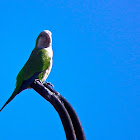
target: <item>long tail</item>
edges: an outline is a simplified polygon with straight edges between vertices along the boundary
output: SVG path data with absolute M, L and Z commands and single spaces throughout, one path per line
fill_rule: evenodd
M 17 92 L 16 88 L 15 90 L 12 94 L 11 96 L 4 105 L 1 109 L 0 111 L 2 111 L 5 106 L 11 101 L 13 100 L 13 98 L 20 92 Z

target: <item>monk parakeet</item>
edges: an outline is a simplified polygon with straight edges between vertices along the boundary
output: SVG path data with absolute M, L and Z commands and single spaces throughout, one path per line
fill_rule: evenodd
M 42 31 L 37 38 L 35 47 L 32 52 L 28 60 L 23 67 L 17 76 L 16 80 L 16 87 L 13 93 L 9 99 L 7 101 L 1 109 L 0 111 L 18 94 L 25 89 L 30 88 L 30 84 L 36 79 L 38 79 L 42 82 L 44 82 L 47 78 L 51 70 L 52 66 L 52 59 L 53 55 L 52 46 L 52 35 L 50 31 L 46 30 Z

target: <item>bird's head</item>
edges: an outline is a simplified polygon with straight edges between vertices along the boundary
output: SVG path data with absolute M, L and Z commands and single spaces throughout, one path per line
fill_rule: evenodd
M 44 30 L 44 31 L 40 33 L 36 41 L 36 47 L 39 48 L 46 48 L 52 45 L 52 33 L 48 30 Z

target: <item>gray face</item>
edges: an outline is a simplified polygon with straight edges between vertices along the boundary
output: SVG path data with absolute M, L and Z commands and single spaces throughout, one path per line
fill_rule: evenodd
M 51 34 L 51 32 L 46 30 L 40 33 L 38 38 L 37 47 L 41 47 L 46 48 L 50 46 L 52 41 Z

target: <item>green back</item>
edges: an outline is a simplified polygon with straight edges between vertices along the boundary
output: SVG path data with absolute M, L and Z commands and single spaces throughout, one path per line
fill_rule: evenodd
M 38 79 L 40 79 L 41 81 L 42 77 L 42 72 L 47 69 L 50 65 L 50 58 L 47 51 L 44 49 L 34 48 L 34 49 L 31 54 L 28 60 L 25 64 L 24 66 L 19 73 L 17 77 L 17 81 L 16 88 L 20 88 L 24 80 L 28 80 L 30 78 L 36 73 L 40 72 L 39 76 L 38 74 Z

